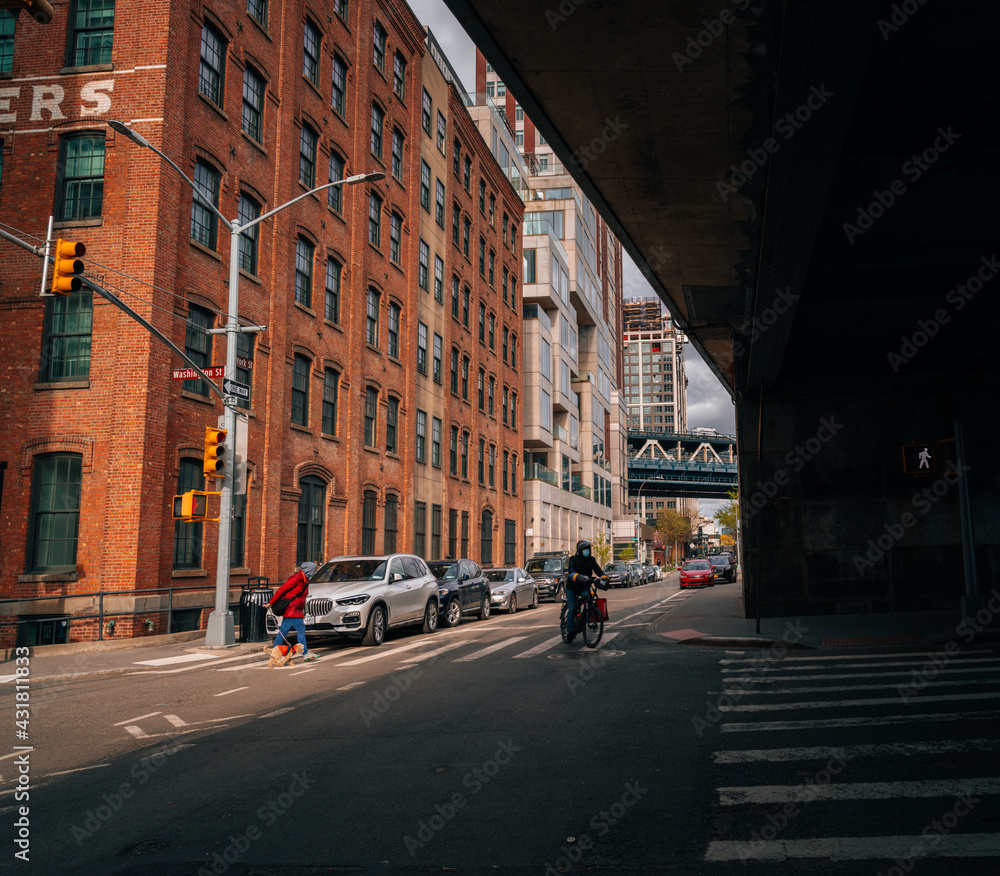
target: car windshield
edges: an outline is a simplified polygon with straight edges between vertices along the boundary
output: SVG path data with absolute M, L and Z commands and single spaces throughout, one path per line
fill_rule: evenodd
M 705 561 L 694 561 L 686 564 L 683 568 L 684 571 L 701 570 L 706 570 L 710 569 L 709 563 Z
M 711 558 L 711 564 L 714 566 L 718 565 L 721 566 L 726 566 L 730 564 L 729 557 L 719 555 Z
M 501 569 L 496 569 L 492 570 L 485 570 L 484 574 L 488 580 L 492 582 L 513 581 L 514 579 L 514 574 L 513 570 Z
M 429 568 L 436 578 L 443 581 L 454 580 L 458 578 L 458 572 L 459 568 L 457 563 L 444 562 L 440 563 L 428 563 Z
M 310 584 L 358 581 L 369 581 L 380 580 L 385 577 L 387 558 L 372 558 L 370 559 L 344 560 L 331 562 L 320 569 Z
M 628 568 L 623 564 L 610 564 L 605 567 L 605 571 L 609 573 L 613 572 L 618 573 L 625 571 Z
M 557 573 L 561 572 L 563 563 L 562 559 L 551 559 L 547 560 L 533 560 L 528 563 L 526 570 L 532 574 L 540 572 Z

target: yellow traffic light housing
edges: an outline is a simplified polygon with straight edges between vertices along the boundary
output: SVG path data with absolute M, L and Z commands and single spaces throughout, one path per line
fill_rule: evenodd
M 228 430 L 210 427 L 205 428 L 205 444 L 203 472 L 206 477 L 225 478 L 225 457 L 226 451 L 225 442 Z
M 0 0 L 0 8 L 9 10 L 12 16 L 17 20 L 21 10 L 26 10 L 37 23 L 48 24 L 52 20 L 54 12 L 51 3 L 46 0 Z
M 207 519 L 207 500 L 208 492 L 192 490 L 180 495 L 174 495 L 173 500 L 173 519 L 180 519 L 190 521 L 203 521 Z
M 86 246 L 81 242 L 58 239 L 55 249 L 51 293 L 55 295 L 69 296 L 72 292 L 79 292 L 83 287 L 82 280 L 79 275 L 85 270 L 85 265 L 81 259 L 86 253 Z

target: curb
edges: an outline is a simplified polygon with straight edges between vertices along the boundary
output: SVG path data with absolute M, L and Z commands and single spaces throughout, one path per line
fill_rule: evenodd
M 737 637 L 711 636 L 703 636 L 671 641 L 674 644 L 689 646 L 758 648 L 773 648 L 780 645 L 788 649 L 807 650 L 815 650 L 822 646 L 805 644 L 800 642 L 786 642 L 782 640 L 777 640 Z M 665 634 L 657 633 L 662 639 L 670 641 Z

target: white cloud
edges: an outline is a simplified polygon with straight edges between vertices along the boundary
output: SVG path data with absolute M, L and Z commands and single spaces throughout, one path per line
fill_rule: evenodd
M 474 43 L 442 0 L 409 0 L 409 5 L 421 23 L 429 26 L 439 44 L 461 80 L 462 85 L 470 92 L 475 90 L 475 72 L 476 48 Z

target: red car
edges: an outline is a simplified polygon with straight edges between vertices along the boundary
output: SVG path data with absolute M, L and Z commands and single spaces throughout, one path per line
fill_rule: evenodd
M 695 586 L 712 586 L 714 582 L 713 568 L 707 559 L 686 561 L 680 570 L 680 588 Z

